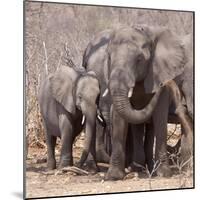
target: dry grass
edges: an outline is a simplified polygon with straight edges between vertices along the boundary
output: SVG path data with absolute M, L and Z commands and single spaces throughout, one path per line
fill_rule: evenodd
M 82 6 L 63 4 L 52 4 L 36 2 L 26 2 L 25 15 L 25 19 L 26 23 L 25 28 L 26 52 L 25 50 L 26 66 L 26 134 L 29 135 L 28 144 L 32 143 L 32 140 L 43 139 L 43 130 L 40 117 L 37 99 L 38 89 L 42 78 L 44 78 L 45 74 L 53 72 L 60 66 L 66 56 L 70 57 L 77 66 L 81 65 L 83 52 L 91 38 L 97 33 L 107 28 L 111 28 L 121 25 L 145 24 L 153 26 L 166 26 L 180 35 L 184 35 L 188 33 L 192 33 L 193 28 L 192 17 L 192 13 L 163 11 L 150 10 L 132 9 L 127 9 L 107 7 Z M 65 49 L 66 45 L 68 47 L 69 51 L 67 56 Z
M 185 171 L 176 164 L 172 165 L 174 172 L 173 176 L 168 178 L 158 177 L 152 176 L 159 166 L 159 162 L 155 163 L 154 169 L 152 173 L 148 172 L 148 168 L 144 168 L 142 173 L 128 173 L 124 179 L 120 181 L 104 181 L 105 174 L 109 165 L 98 164 L 102 171 L 94 175 L 89 174 L 85 176 L 81 176 L 77 173 L 71 172 L 63 172 L 63 173 L 58 170 L 48 171 L 46 167 L 46 163 L 42 162 L 43 163 L 38 162 L 39 158 L 41 161 L 46 155 L 45 149 L 39 148 L 30 148 L 29 160 L 27 160 L 26 184 L 27 190 L 27 197 L 35 197 L 63 195 L 77 195 L 107 193 L 119 192 L 142 191 L 165 189 L 192 188 L 193 186 L 193 171 L 192 167 Z M 76 162 L 80 157 L 83 147 L 84 134 L 82 134 L 77 140 L 73 147 L 73 156 Z M 56 150 L 56 158 L 59 162 L 60 146 L 58 143 Z

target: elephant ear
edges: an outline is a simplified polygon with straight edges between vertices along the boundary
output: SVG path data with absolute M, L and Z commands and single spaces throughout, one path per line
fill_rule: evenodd
M 177 37 L 177 36 L 168 30 L 164 30 L 158 29 L 160 30 L 153 29 L 155 30 L 149 31 L 152 29 L 149 29 L 147 34 L 151 37 L 153 45 L 152 53 L 153 51 L 152 59 L 150 62 L 149 70 L 146 78 L 144 82 L 145 90 L 147 93 L 151 93 L 155 92 L 158 87 L 160 83 L 164 83 L 169 80 L 173 79 L 177 76 L 183 73 L 185 61 L 185 51 L 181 42 Z
M 76 109 L 75 104 L 73 97 L 73 89 L 75 81 L 78 76 L 77 72 L 72 68 L 65 66 L 63 66 L 58 70 L 49 78 L 50 84 L 50 88 L 52 95 L 56 100 L 58 102 L 69 112 L 72 114 L 75 114 Z

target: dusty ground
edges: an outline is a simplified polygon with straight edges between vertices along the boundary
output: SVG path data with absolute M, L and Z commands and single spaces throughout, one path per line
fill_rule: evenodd
M 149 190 L 166 189 L 185 188 L 189 188 L 193 187 L 193 181 L 192 170 L 186 173 L 181 172 L 180 174 L 175 170 L 174 174 L 171 178 L 167 178 L 155 177 L 151 178 L 144 172 L 139 174 L 131 173 L 126 176 L 125 180 L 112 182 L 110 181 L 104 181 L 104 176 L 107 169 L 107 166 L 100 164 L 98 165 L 105 170 L 94 175 L 81 176 L 71 172 L 62 173 L 58 173 L 57 174 L 58 170 L 48 171 L 46 167 L 46 163 L 38 163 L 38 161 L 46 155 L 45 148 L 29 148 L 29 153 L 28 158 L 26 162 L 26 197 L 29 198 L 33 197 L 58 196 L 63 196 L 91 194 L 106 193 L 121 192 L 140 191 Z M 75 161 L 80 156 L 82 145 L 83 137 L 80 137 L 78 141 L 74 144 L 74 155 Z M 171 137 L 169 143 L 174 144 L 174 138 L 178 137 L 180 132 L 180 128 L 178 127 L 176 134 Z M 56 151 L 56 155 L 57 161 L 59 158 L 59 147 Z M 169 127 L 169 133 L 173 132 L 174 127 Z

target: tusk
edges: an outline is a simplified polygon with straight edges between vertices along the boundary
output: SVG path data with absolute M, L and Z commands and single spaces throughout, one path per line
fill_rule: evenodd
M 133 88 L 130 88 L 128 94 L 128 98 L 132 97 L 133 92 Z
M 108 87 L 104 92 L 102 96 L 103 97 L 105 97 L 108 93 Z
M 104 122 L 103 118 L 99 115 L 97 115 L 97 118 L 103 123 Z
M 83 125 L 85 121 L 85 115 L 83 115 L 81 125 Z

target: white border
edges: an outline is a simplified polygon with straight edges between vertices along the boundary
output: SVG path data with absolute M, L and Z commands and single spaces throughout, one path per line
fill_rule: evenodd
M 1 59 L 0 72 L 0 111 L 0 132 L 1 136 L 0 143 L 0 164 L 0 185 L 0 198 L 12 200 L 22 196 L 22 190 L 23 183 L 22 179 L 23 175 L 23 167 L 22 163 L 23 157 L 23 146 L 22 148 L 23 140 L 23 75 L 23 0 L 17 0 L 7 1 L 5 0 L 1 2 L 0 13 L 1 28 L 0 35 L 0 50 Z M 183 199 L 196 199 L 195 197 L 200 194 L 199 185 L 199 171 L 200 167 L 199 152 L 200 134 L 198 133 L 200 129 L 200 122 L 199 124 L 200 114 L 198 113 L 199 107 L 199 97 L 200 87 L 198 79 L 199 74 L 200 64 L 198 57 L 200 50 L 199 43 L 200 45 L 199 37 L 200 33 L 199 29 L 200 19 L 200 12 L 197 5 L 198 1 L 196 0 L 169 0 L 165 1 L 157 0 L 78 0 L 55 0 L 52 2 L 61 2 L 90 4 L 103 5 L 108 5 L 134 7 L 167 9 L 180 10 L 191 10 L 195 11 L 196 43 L 196 57 L 195 62 L 196 66 L 195 70 L 196 84 L 195 82 L 196 88 L 195 92 L 196 100 L 195 108 L 196 108 L 195 138 L 196 154 L 195 153 L 196 161 L 196 189 L 192 190 L 163 191 L 159 192 L 149 192 L 141 193 L 106 195 L 89 196 L 79 197 L 72 197 L 67 199 L 111 199 L 115 200 L 123 198 L 130 199 L 158 199 L 167 200 L 176 198 Z

